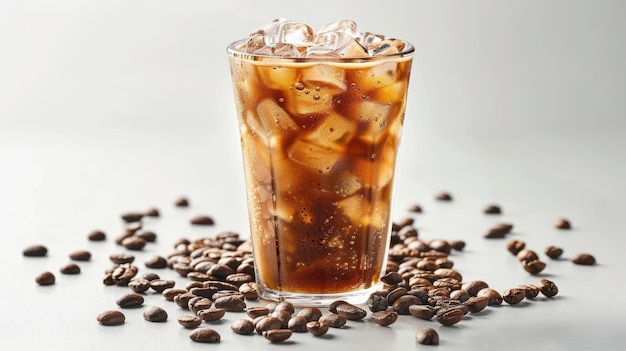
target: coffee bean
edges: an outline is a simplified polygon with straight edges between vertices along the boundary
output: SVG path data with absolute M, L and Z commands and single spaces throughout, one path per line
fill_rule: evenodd
M 408 310 L 411 315 L 423 320 L 429 320 L 435 315 L 435 311 L 433 307 L 428 305 L 411 305 Z
M 142 279 L 138 279 L 134 280 L 131 280 L 128 284 L 128 286 L 133 292 L 138 293 L 142 293 L 146 291 L 150 288 L 150 283 L 148 280 Z
M 127 286 L 131 279 L 136 275 L 138 271 L 137 267 L 129 263 L 125 263 L 119 265 L 115 267 L 111 273 L 111 280 L 115 285 L 122 286 Z
M 517 257 L 520 262 L 522 262 L 538 260 L 539 258 L 536 252 L 532 250 L 528 249 L 524 249 L 519 252 L 518 251 Z
M 245 310 L 246 306 L 243 295 L 241 295 L 237 292 L 235 294 L 228 296 L 224 296 L 217 298 L 214 302 L 215 306 L 219 308 L 223 308 L 227 311 L 232 312 L 241 312 Z
M 510 233 L 513 227 L 513 225 L 509 223 L 500 223 L 491 227 L 484 235 L 485 238 L 503 238 L 508 234 Z
M 530 261 L 523 261 L 522 264 L 524 269 L 529 273 L 533 275 L 539 274 L 541 272 L 545 269 L 546 265 L 545 263 L 539 260 L 534 260 Z
M 519 303 L 525 299 L 526 295 L 526 290 L 521 288 L 515 288 L 511 289 L 508 289 L 503 292 L 502 297 L 504 301 L 510 305 L 514 305 Z
M 188 309 L 195 314 L 198 315 L 200 311 L 211 308 L 213 306 L 213 302 L 210 299 L 202 297 L 197 296 L 197 297 L 190 298 L 188 301 Z
M 183 289 L 173 288 L 168 288 L 164 290 L 163 290 L 161 294 L 168 301 L 173 301 L 176 296 L 185 293 L 187 293 L 187 290 Z
M 146 272 L 139 278 L 144 279 L 150 282 L 157 279 L 160 279 L 159 275 L 157 273 L 151 272 Z
M 144 297 L 136 293 L 126 293 L 118 298 L 116 302 L 116 304 L 122 308 L 135 308 L 140 307 L 142 306 L 144 302 Z
M 389 303 L 387 298 L 376 294 L 371 294 L 368 299 L 367 301 L 367 305 L 371 312 L 385 311 L 388 307 Z
M 139 221 L 135 221 L 127 224 L 125 228 L 125 232 L 129 234 L 133 235 L 139 230 L 143 227 L 143 223 Z
M 549 246 L 544 251 L 547 256 L 552 259 L 556 259 L 560 258 L 563 253 L 563 249 L 560 248 L 555 246 Z
M 400 274 L 396 272 L 388 272 L 382 277 L 380 279 L 384 284 L 392 286 L 396 285 L 404 281 L 403 277 Z
M 97 321 L 101 324 L 105 326 L 114 326 L 124 324 L 125 320 L 125 316 L 122 312 L 115 310 L 110 310 L 102 313 L 97 316 Z
M 487 297 L 488 299 L 488 305 L 491 306 L 500 305 L 503 301 L 503 299 L 501 295 L 497 290 L 490 288 L 484 288 L 477 293 L 477 297 Z
M 244 296 L 246 300 L 257 300 L 259 296 L 256 282 L 249 282 L 247 283 L 243 283 L 239 288 L 239 292 Z
M 483 281 L 479 280 L 475 280 L 469 282 L 462 285 L 462 289 L 466 290 L 470 296 L 476 296 L 480 290 L 484 289 L 489 287 L 487 283 Z
M 156 255 L 145 260 L 144 263 L 147 268 L 159 269 L 166 268 L 167 266 L 167 260 L 163 257 Z
M 190 223 L 194 225 L 212 225 L 214 224 L 214 220 L 210 217 L 205 215 L 199 215 L 190 219 Z
M 440 192 L 442 193 L 438 193 L 435 197 L 436 200 L 441 201 L 452 201 L 452 196 L 450 193 L 446 192 Z
M 347 319 L 337 314 L 330 312 L 323 315 L 319 318 L 318 322 L 327 324 L 330 327 L 336 328 L 340 328 L 344 326 L 347 322 Z
M 475 296 L 467 300 L 466 305 L 468 308 L 469 312 L 473 313 L 477 313 L 483 310 L 488 306 L 490 299 L 488 296 Z
M 539 285 L 540 290 L 543 295 L 547 297 L 553 297 L 558 294 L 558 288 L 555 283 L 549 280 L 545 279 L 541 279 Z
M 127 212 L 120 215 L 123 221 L 127 223 L 136 222 L 140 221 L 143 218 L 144 214 L 139 212 Z
M 281 322 L 281 328 L 283 329 L 288 328 L 288 324 L 290 319 L 293 316 L 286 311 L 282 310 L 275 310 L 269 315 L 272 317 L 279 319 Z
M 421 213 L 422 211 L 422 207 L 420 205 L 416 204 L 412 204 L 406 209 L 410 212 Z
M 236 333 L 242 335 L 250 335 L 254 334 L 255 330 L 254 325 L 251 320 L 245 319 L 241 319 L 237 320 L 231 324 L 231 330 Z
M 446 254 L 448 254 L 451 252 L 452 248 L 447 240 L 436 239 L 428 242 L 428 247 L 432 250 Z
M 55 282 L 55 277 L 53 273 L 48 271 L 45 271 L 38 275 L 35 280 L 37 284 L 42 285 L 40 286 L 53 285 Z
M 161 279 L 153 279 L 155 280 L 150 281 L 150 287 L 157 292 L 162 293 L 165 289 L 174 287 L 175 285 L 175 281 L 173 280 Z
M 534 298 L 539 294 L 540 290 L 540 288 L 534 285 L 520 285 L 519 288 L 523 289 L 525 292 L 525 297 L 530 299 Z
M 410 226 L 414 223 L 414 219 L 410 217 L 406 217 L 402 219 L 397 221 L 393 221 L 392 224 L 392 231 L 398 231 L 405 227 Z
M 260 316 L 266 316 L 270 314 L 270 310 L 266 307 L 252 307 L 246 309 L 246 313 L 250 318 L 254 319 Z
M 134 235 L 129 237 L 122 240 L 122 246 L 129 250 L 138 251 L 142 250 L 145 246 L 147 242 L 142 238 Z
M 79 251 L 75 251 L 69 254 L 70 259 L 77 261 L 89 261 L 91 258 L 91 254 L 89 251 L 83 250 L 77 250 Z
M 162 308 L 157 306 L 152 306 L 150 307 L 144 311 L 143 316 L 146 321 L 155 322 L 164 322 L 167 320 L 168 316 L 167 312 Z
M 392 324 L 397 321 L 398 315 L 399 313 L 391 311 L 377 311 L 379 312 L 375 312 L 371 315 L 371 319 L 378 324 L 382 326 L 387 326 Z M 408 309 L 407 307 L 407 311 L 408 313 Z
M 508 251 L 512 254 L 517 256 L 525 247 L 525 243 L 521 241 L 515 240 L 513 240 L 508 242 L 506 247 Z
M 301 333 L 302 332 L 306 332 L 308 331 L 307 327 L 307 323 L 309 322 L 305 317 L 296 315 L 289 319 L 287 326 L 287 328 L 295 332 Z
M 448 308 L 443 308 L 439 310 L 436 314 L 436 318 L 439 323 L 445 326 L 450 326 L 455 324 L 462 320 L 464 316 L 464 313 L 462 309 L 458 307 L 446 307 Z
M 450 241 L 450 245 L 454 251 L 461 251 L 465 248 L 466 244 L 465 241 L 459 240 L 452 240 L 454 241 Z
M 186 315 L 177 318 L 178 323 L 182 326 L 187 329 L 193 329 L 201 325 L 202 321 L 202 319 L 196 316 Z
M 23 255 L 27 257 L 43 257 L 47 255 L 48 250 L 45 246 L 41 245 L 31 245 L 33 246 L 26 247 L 23 251 Z
M 349 320 L 358 320 L 362 319 L 367 315 L 366 311 L 358 307 L 348 303 L 344 303 L 336 306 L 336 310 L 338 315 Z
M 322 312 L 319 308 L 315 307 L 303 307 L 297 314 L 297 316 L 301 316 L 305 318 L 308 322 L 314 321 L 318 321 L 321 316 L 322 316 Z
M 198 311 L 197 316 L 201 318 L 203 320 L 209 322 L 215 321 L 219 320 L 225 316 L 226 310 L 222 308 L 211 308 L 207 309 L 203 309 Z
M 178 306 L 184 309 L 189 309 L 189 302 L 192 298 L 196 297 L 195 295 L 189 292 L 181 294 L 175 296 L 173 300 L 174 303 Z
M 138 233 L 135 233 L 136 236 L 146 241 L 151 243 L 156 241 L 157 235 L 152 231 L 142 231 Z
M 394 311 L 401 315 L 409 315 L 409 307 L 412 305 L 421 305 L 422 301 L 418 297 L 411 295 L 407 294 L 396 299 L 392 306 Z
M 277 318 L 269 316 L 261 316 L 255 324 L 255 329 L 258 334 L 262 334 L 267 331 L 272 330 L 280 329 L 282 325 L 282 321 Z
M 462 289 L 458 289 L 453 291 L 450 293 L 450 298 L 455 300 L 459 300 L 462 303 L 468 300 L 470 297 L 469 293 L 466 290 Z
M 564 218 L 561 218 L 557 220 L 554 225 L 556 229 L 563 229 L 568 230 L 566 229 L 571 229 L 571 225 L 570 221 Z
M 282 342 L 290 338 L 292 334 L 292 331 L 288 329 L 274 329 L 272 330 L 268 330 L 263 332 L 262 335 L 267 339 L 272 342 Z
M 488 214 L 501 214 L 501 207 L 498 205 L 494 204 L 490 204 L 483 209 L 483 213 Z
M 457 271 L 453 269 L 444 268 L 440 268 L 434 271 L 434 272 L 437 277 L 437 279 L 446 278 L 450 278 L 454 279 L 459 282 L 463 281 L 463 278 L 461 274 Z
M 418 331 L 416 335 L 416 340 L 419 344 L 426 345 L 438 345 L 439 343 L 439 336 L 436 330 L 432 328 L 423 328 L 419 330 Z
M 308 332 L 317 337 L 325 335 L 328 331 L 329 327 L 327 323 L 315 321 L 311 321 L 306 324 L 306 329 L 307 327 Z
M 291 315 L 293 315 L 295 312 L 295 307 L 292 302 L 286 301 L 282 301 L 276 305 L 274 311 L 285 311 Z
M 389 305 L 393 305 L 397 299 L 401 297 L 402 296 L 407 295 L 408 291 L 405 287 L 399 287 L 392 290 L 388 293 L 386 297 Z
M 98 230 L 94 230 L 88 234 L 88 240 L 91 241 L 102 241 L 106 240 L 106 234 L 102 231 Z
M 216 331 L 210 328 L 197 328 L 192 331 L 189 335 L 190 339 L 195 342 L 208 343 L 219 343 L 221 338 L 220 334 Z
M 585 253 L 581 253 L 573 257 L 571 261 L 575 264 L 580 265 L 593 265 L 597 262 L 594 256 L 590 254 Z
M 113 263 L 118 264 L 132 263 L 135 259 L 135 256 L 128 254 L 122 253 L 118 253 L 120 254 L 113 254 L 109 256 L 110 259 Z
M 133 236 L 133 233 L 129 231 L 126 230 L 118 235 L 119 236 L 115 237 L 114 242 L 118 245 L 122 245 L 122 243 L 124 240 Z
M 181 197 L 175 200 L 175 206 L 180 207 L 188 207 L 189 205 L 189 200 L 185 197 Z
M 80 267 L 77 264 L 73 263 L 68 263 L 60 268 L 60 272 L 63 274 L 73 275 L 75 274 L 79 274 L 81 271 Z
M 146 212 L 144 214 L 145 216 L 152 217 L 159 217 L 160 215 L 160 213 L 158 209 L 154 207 L 147 209 Z

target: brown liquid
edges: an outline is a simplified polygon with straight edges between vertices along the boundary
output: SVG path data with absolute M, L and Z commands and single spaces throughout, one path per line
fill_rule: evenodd
M 231 56 L 230 60 L 240 126 L 255 263 L 261 288 L 307 294 L 327 294 L 366 289 L 377 284 L 385 263 L 388 243 L 393 180 L 397 150 L 403 118 L 411 62 L 408 58 L 370 63 L 319 64 L 291 63 L 279 67 L 260 61 L 241 60 Z

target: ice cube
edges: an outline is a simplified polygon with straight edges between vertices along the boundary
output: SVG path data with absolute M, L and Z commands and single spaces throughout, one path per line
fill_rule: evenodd
M 327 147 L 337 150 L 343 150 L 342 146 L 348 143 L 355 134 L 357 130 L 357 126 L 354 122 L 349 120 L 338 114 L 333 112 L 327 116 L 325 116 L 320 124 L 307 136 L 307 140 L 318 144 Z
M 387 39 L 380 42 L 371 45 L 366 47 L 371 56 L 382 56 L 395 54 L 401 52 L 404 48 L 405 44 L 402 41 L 394 39 Z
M 349 34 L 341 32 L 328 32 L 324 33 L 321 33 L 316 36 L 315 41 L 312 46 L 308 47 L 306 55 L 308 57 L 331 57 L 354 58 L 358 58 L 369 57 L 367 50 L 355 39 Z
M 312 44 L 314 39 L 314 31 L 312 27 L 304 23 L 285 20 L 286 19 L 278 19 L 265 26 L 263 29 L 263 34 L 265 42 L 268 46 L 273 47 L 279 44 L 292 44 L 296 46 L 308 46 Z
M 324 25 L 318 32 L 318 35 L 322 33 L 333 32 L 338 32 L 347 34 L 352 37 L 356 37 L 356 28 L 357 26 L 355 22 L 351 20 L 342 20 Z
M 306 84 L 314 86 L 321 89 L 326 89 L 330 88 L 335 93 L 344 92 L 347 88 L 347 82 L 345 76 L 345 70 L 335 66 L 320 64 L 309 67 L 309 68 L 302 70 L 302 81 Z
M 270 89 L 279 89 L 277 90 L 289 89 L 296 81 L 297 73 L 295 69 L 287 67 L 281 66 L 266 66 L 258 65 L 256 69 L 258 74 L 261 78 L 261 84 L 263 84 Z
M 315 114 L 322 115 L 329 111 L 332 107 L 334 94 L 336 92 L 329 89 L 321 89 L 318 84 L 311 84 L 311 82 L 304 83 L 302 82 L 298 82 L 287 90 L 283 90 L 284 96 L 285 108 L 295 117 L 303 117 L 307 118 L 311 115 Z
M 297 126 L 287 113 L 271 98 L 267 98 L 259 103 L 257 107 L 257 114 L 265 131 L 270 137 L 275 134 L 297 130 Z
M 385 37 L 383 35 L 367 32 L 365 32 L 360 34 L 358 40 L 364 47 L 369 49 L 370 48 L 375 44 L 379 43 L 383 41 Z
M 375 65 L 366 70 L 363 70 L 357 79 L 360 90 L 365 91 L 371 89 L 377 89 L 394 83 L 397 81 L 398 65 L 395 61 L 385 61 L 387 62 L 382 62 Z
M 395 169 L 396 149 L 398 139 L 390 136 L 380 144 L 369 157 L 356 160 L 353 169 L 354 174 L 361 178 L 364 186 L 371 187 L 374 191 L 378 191 L 385 186 L 389 184 L 393 177 Z
M 328 175 L 322 177 L 320 185 L 323 191 L 324 191 L 344 197 L 350 196 L 354 194 L 362 188 L 363 184 L 362 180 L 356 175 L 348 170 L 343 169 L 335 170 L 335 168 L 342 168 L 340 167 L 334 167 Z
M 264 54 L 271 50 L 266 44 L 262 33 L 252 33 L 249 37 L 246 43 L 246 52 L 252 54 Z M 261 50 L 266 49 L 266 52 Z
M 288 148 L 288 157 L 299 164 L 303 165 L 314 171 L 318 172 L 321 174 L 328 174 L 334 165 L 340 158 L 341 154 L 331 148 L 325 147 L 306 140 L 297 140 Z

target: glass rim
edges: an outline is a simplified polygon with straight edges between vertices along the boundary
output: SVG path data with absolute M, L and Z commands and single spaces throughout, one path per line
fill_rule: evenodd
M 234 41 L 227 46 L 227 52 L 232 55 L 241 59 L 246 59 L 254 61 L 273 62 L 287 62 L 312 63 L 321 62 L 344 63 L 374 62 L 401 58 L 410 57 L 414 54 L 415 48 L 412 44 L 404 40 L 398 39 L 404 43 L 405 45 L 402 51 L 396 53 L 385 55 L 362 57 L 343 57 L 327 56 L 303 57 L 283 56 L 248 53 L 239 49 L 238 48 L 248 40 L 247 38 Z

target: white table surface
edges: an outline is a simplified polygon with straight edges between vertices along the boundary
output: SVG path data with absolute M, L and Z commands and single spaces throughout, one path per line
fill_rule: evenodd
M 112 239 L 122 231 L 121 212 L 158 207 L 163 215 L 144 224 L 158 234 L 158 241 L 136 254 L 140 272 L 150 271 L 141 264 L 147 256 L 168 254 L 177 238 L 194 239 L 232 230 L 248 235 L 241 159 L 225 45 L 278 16 L 305 21 L 317 26 L 339 19 L 354 18 L 362 29 L 407 39 L 417 45 L 396 182 L 395 219 L 407 216 L 406 207 L 416 201 L 426 211 L 414 217 L 422 239 L 465 239 L 467 248 L 450 256 L 465 280 L 482 279 L 500 291 L 547 277 L 561 289 L 555 299 L 540 298 L 515 306 L 492 307 L 449 328 L 403 315 L 393 326 L 382 328 L 369 321 L 354 322 L 321 338 L 296 333 L 289 344 L 301 350 L 378 349 L 427 349 L 414 341 L 416 330 L 429 325 L 440 331 L 440 350 L 620 350 L 624 349 L 624 273 L 626 174 L 626 3 L 618 1 L 387 1 L 380 5 L 333 1 L 300 2 L 292 1 L 24 1 L 0 1 L 0 251 L 3 307 L 0 327 L 3 343 L 20 349 L 89 350 L 139 349 L 170 350 L 210 348 L 189 340 L 189 331 L 180 327 L 175 317 L 187 313 L 156 294 L 146 295 L 146 304 L 163 306 L 171 316 L 166 324 L 144 322 L 141 309 L 126 311 L 126 325 L 106 328 L 95 322 L 98 313 L 117 308 L 114 300 L 128 289 L 101 284 L 109 253 L 124 252 Z M 222 343 L 209 347 L 224 350 L 279 349 L 259 336 L 244 337 L 231 333 L 229 324 L 244 315 L 229 313 L 223 322 L 212 326 L 222 334 Z M 523 240 L 549 264 L 540 276 L 530 276 L 504 248 L 507 239 Z M 58 268 L 69 261 L 69 251 L 88 249 L 94 256 L 76 277 L 58 274 Z M 514 232 L 505 240 L 486 240 L 481 235 L 498 220 L 514 223 Z M 50 249 L 46 258 L 23 258 L 22 249 L 32 244 L 44 244 Z M 187 221 L 195 214 L 209 214 L 217 220 L 214 227 L 194 228 Z M 568 260 L 579 252 L 593 253 L 599 263 L 591 267 L 574 265 Z M 38 287 L 33 278 L 44 269 L 56 272 L 55 286 Z M 542 253 L 549 244 L 564 247 L 563 260 L 551 261 Z M 491 201 L 503 205 L 503 215 L 486 217 L 480 210 Z M 86 234 L 98 228 L 109 234 L 106 243 L 87 242 Z M 574 229 L 560 232 L 551 226 L 559 216 L 571 219 Z M 433 196 L 443 189 L 453 193 L 453 203 L 434 202 Z M 192 205 L 186 209 L 174 208 L 173 201 L 180 196 L 188 196 Z M 156 272 L 185 284 L 172 270 Z

